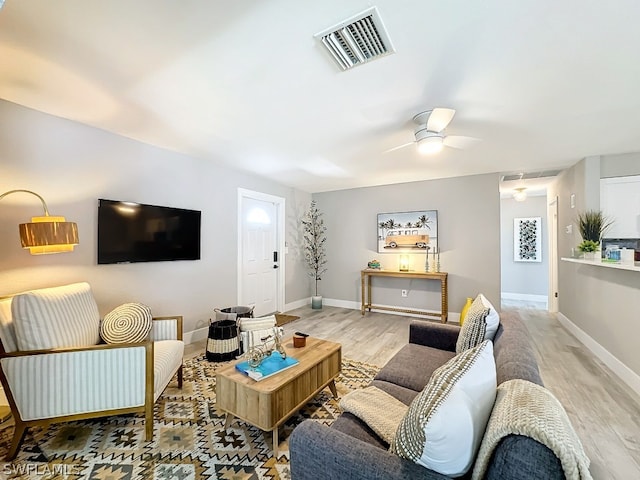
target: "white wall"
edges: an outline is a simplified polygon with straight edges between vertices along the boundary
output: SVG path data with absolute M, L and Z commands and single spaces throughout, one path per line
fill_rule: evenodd
M 640 359 L 636 332 L 640 307 L 640 273 L 559 261 L 559 308 L 561 316 L 579 337 L 612 369 L 640 393 Z M 576 212 L 598 207 L 599 191 L 593 187 L 592 177 L 600 175 L 600 157 L 590 157 L 563 172 L 549 188 L 549 196 L 558 195 L 558 222 L 559 226 L 558 245 L 559 257 L 569 257 L 572 249 L 581 242 L 575 223 Z M 576 208 L 570 208 L 570 196 L 574 192 L 576 196 Z M 565 225 L 573 224 L 573 234 L 565 233 Z M 630 170 L 628 174 L 638 173 Z
M 421 210 L 438 210 L 438 244 L 441 251 L 441 270 L 449 273 L 449 312 L 460 312 L 467 297 L 474 297 L 481 291 L 498 307 L 500 303 L 500 203 L 498 187 L 499 178 L 497 173 L 338 191 L 314 194 L 319 209 L 324 212 L 327 228 L 328 271 L 320 283 L 320 293 L 327 298 L 341 300 L 343 304 L 360 305 L 360 272 L 372 259 L 378 259 L 384 268 L 398 270 L 399 253 L 377 253 L 377 214 Z M 376 304 L 439 310 L 440 306 L 440 285 L 435 281 L 387 279 L 376 278 L 374 284 L 374 299 Z M 425 254 L 412 254 L 410 269 L 425 271 Z M 407 298 L 401 298 L 400 289 L 410 290 Z
M 41 113 L 0 100 L 0 192 L 21 188 L 35 191 L 44 197 L 52 214 L 62 215 L 78 224 L 80 244 L 73 253 L 32 257 L 19 246 L 18 225 L 43 212 L 36 197 L 25 194 L 11 195 L 0 202 L 0 295 L 79 281 L 87 281 L 91 284 L 102 315 L 123 302 L 134 301 L 149 304 L 154 315 L 183 314 L 185 319 L 185 332 L 206 327 L 214 308 L 235 305 L 237 300 L 237 187 L 284 197 L 286 201 L 287 241 L 290 247 L 286 260 L 286 303 L 294 303 L 309 296 L 309 285 L 298 247 L 297 220 L 310 200 L 310 195 L 259 177 L 138 142 L 97 129 Z M 104 198 L 202 210 L 202 260 L 114 265 L 96 265 L 97 198 Z
M 529 295 L 548 297 L 548 267 L 549 263 L 548 240 L 547 204 L 546 196 L 529 196 L 524 202 L 518 202 L 511 198 L 501 199 L 501 289 L 503 296 L 513 298 L 524 298 Z M 541 217 L 541 262 L 514 262 L 514 219 L 522 217 Z

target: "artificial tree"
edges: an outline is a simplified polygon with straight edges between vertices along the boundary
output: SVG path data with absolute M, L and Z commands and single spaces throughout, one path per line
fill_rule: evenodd
M 304 256 L 309 272 L 310 277 L 315 281 L 315 294 L 312 300 L 312 308 L 322 308 L 322 299 L 318 294 L 318 283 L 321 279 L 321 277 L 327 270 L 326 266 L 327 262 L 326 255 L 326 227 L 323 219 L 323 215 L 318 209 L 315 200 L 311 202 L 309 209 L 305 213 L 301 221 L 304 231 Z

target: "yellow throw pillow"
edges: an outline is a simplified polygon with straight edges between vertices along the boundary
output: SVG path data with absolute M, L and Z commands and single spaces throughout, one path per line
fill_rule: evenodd
M 469 297 L 466 300 L 466 301 L 465 305 L 464 305 L 460 315 L 460 326 L 462 326 L 466 317 L 468 311 L 473 301 L 473 298 Z

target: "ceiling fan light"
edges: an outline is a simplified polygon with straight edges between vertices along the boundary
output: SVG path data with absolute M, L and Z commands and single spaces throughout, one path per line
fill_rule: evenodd
M 428 155 L 433 154 L 440 152 L 443 148 L 443 136 L 433 135 L 417 140 L 417 149 L 419 153 Z
M 526 188 L 522 187 L 520 188 L 516 188 L 514 194 L 513 192 L 513 197 L 516 201 L 520 202 L 525 201 L 527 197 Z

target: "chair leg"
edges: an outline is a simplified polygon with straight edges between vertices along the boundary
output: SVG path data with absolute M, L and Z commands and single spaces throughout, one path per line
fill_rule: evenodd
M 178 377 L 178 388 L 182 389 L 183 383 L 183 368 L 182 364 L 179 368 L 177 373 Z
M 151 403 L 145 406 L 145 441 L 152 441 L 153 437 L 154 417 L 154 405 L 155 404 Z
M 14 460 L 25 437 L 27 426 L 21 421 L 16 419 L 14 433 L 12 441 L 11 446 L 7 454 L 6 459 L 7 461 Z

